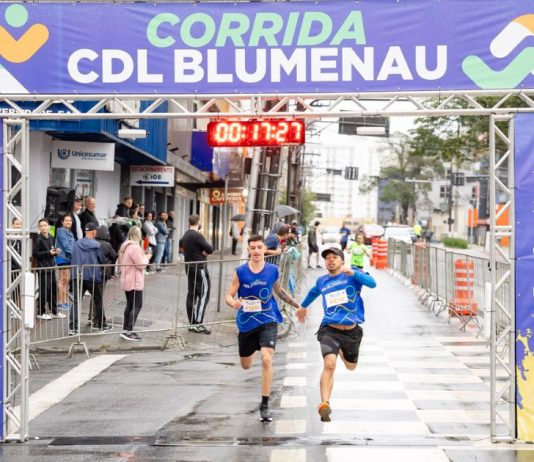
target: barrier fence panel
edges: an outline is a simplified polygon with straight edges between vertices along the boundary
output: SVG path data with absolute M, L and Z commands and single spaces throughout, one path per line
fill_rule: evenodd
M 35 280 L 35 326 L 30 332 L 30 344 L 34 347 L 70 337 L 79 344 L 86 337 L 93 335 L 117 335 L 132 331 L 136 334 L 162 332 L 162 345 L 166 346 L 170 338 L 178 338 L 187 332 L 195 333 L 211 333 L 216 336 L 236 335 L 235 311 L 227 307 L 223 299 L 232 280 L 236 267 L 245 261 L 238 258 L 191 263 L 162 264 L 158 270 L 148 271 L 145 265 L 92 265 L 37 268 L 31 270 Z M 280 256 L 266 258 L 280 267 L 280 282 L 283 288 L 294 296 L 303 277 L 301 252 L 295 247 Z M 289 311 L 280 303 L 286 322 L 290 322 Z M 179 345 L 184 348 L 185 344 L 180 338 Z M 222 302 L 218 297 L 222 293 Z

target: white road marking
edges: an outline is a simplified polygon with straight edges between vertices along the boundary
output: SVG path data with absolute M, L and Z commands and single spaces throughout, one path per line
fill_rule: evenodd
M 399 377 L 402 382 L 407 383 L 413 382 L 418 383 L 428 383 L 451 384 L 482 383 L 484 382 L 475 374 L 464 375 L 452 374 L 407 374 L 399 373 Z
M 291 352 L 287 353 L 287 358 L 290 359 L 306 359 L 307 355 L 307 353 L 305 352 Z
M 303 370 L 307 368 L 309 364 L 305 363 L 292 363 L 290 364 L 286 364 L 286 369 L 291 370 Z
M 407 362 L 399 361 L 394 361 L 393 364 L 396 368 L 406 368 L 429 369 L 469 369 L 463 362 L 459 361 L 405 361 Z
M 415 410 L 415 405 L 411 400 L 407 399 L 336 399 L 334 397 L 331 401 L 332 408 L 342 410 Z
M 399 462 L 449 462 L 449 458 L 445 455 L 443 450 L 439 448 L 417 448 L 395 447 L 355 447 L 353 448 L 327 448 L 326 453 L 327 461 L 332 462 L 351 462 L 355 461 L 362 462 L 392 461 Z
M 276 449 L 271 452 L 270 462 L 306 462 L 306 449 L 290 449 L 282 450 Z
M 280 435 L 286 435 L 301 434 L 306 433 L 307 425 L 306 420 L 275 420 L 275 434 Z
M 125 357 L 127 355 L 111 355 L 105 354 L 88 359 L 34 393 L 29 397 L 29 420 L 31 421 L 54 405 L 59 403 L 75 390 L 89 381 L 117 361 Z
M 418 414 L 423 421 L 432 423 L 441 422 L 468 423 L 490 423 L 490 415 L 489 411 L 476 411 L 454 410 L 419 410 Z
M 294 387 L 305 386 L 307 385 L 307 382 L 306 377 L 285 377 L 284 379 L 283 386 L 290 386 Z
M 378 390 L 389 391 L 404 391 L 404 387 L 402 383 L 397 381 L 386 382 L 376 381 L 335 381 L 335 390 L 360 390 L 358 391 L 367 390 L 374 391 Z
M 487 392 L 473 391 L 465 391 L 461 390 L 455 391 L 444 391 L 422 390 L 411 390 L 407 389 L 406 391 L 409 397 L 413 400 L 425 400 L 448 401 L 481 401 L 483 402 L 490 401 L 490 396 L 489 389 Z
M 363 421 L 359 422 L 343 421 L 334 421 L 323 424 L 323 434 L 348 434 L 354 436 L 363 436 L 373 434 L 393 434 L 397 435 L 401 434 L 412 435 L 427 435 L 431 433 L 428 428 L 423 422 L 417 421 L 387 422 L 385 421 Z M 332 414 L 335 419 L 335 412 Z M 374 459 L 377 460 L 385 460 L 383 459 Z
M 301 408 L 307 406 L 307 400 L 306 396 L 294 395 L 283 395 L 281 399 L 280 408 Z

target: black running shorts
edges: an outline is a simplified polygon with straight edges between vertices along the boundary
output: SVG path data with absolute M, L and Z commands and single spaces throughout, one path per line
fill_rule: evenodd
M 315 245 L 309 245 L 309 254 L 311 255 L 313 253 L 319 253 L 319 248 L 317 244 L 313 244 Z
M 337 356 L 340 350 L 341 350 L 346 361 L 353 363 L 357 363 L 359 354 L 359 350 L 363 334 L 362 326 L 356 325 L 352 330 L 342 330 L 331 327 L 327 325 L 328 326 L 322 326 L 317 333 L 317 338 L 320 343 L 322 355 L 324 357 L 329 354 L 333 354 Z
M 264 347 L 275 349 L 278 330 L 277 323 L 269 323 L 247 332 L 239 332 L 238 336 L 239 352 L 239 357 L 247 357 L 252 355 L 256 351 Z

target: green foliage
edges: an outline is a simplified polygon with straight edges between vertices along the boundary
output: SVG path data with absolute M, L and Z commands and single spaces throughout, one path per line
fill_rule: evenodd
M 316 215 L 316 207 L 314 203 L 316 196 L 314 192 L 308 190 L 304 190 L 302 198 L 302 208 L 300 218 L 300 223 L 307 226 Z
M 444 245 L 447 247 L 466 249 L 468 248 L 468 241 L 464 239 L 452 237 L 445 237 L 443 240 Z

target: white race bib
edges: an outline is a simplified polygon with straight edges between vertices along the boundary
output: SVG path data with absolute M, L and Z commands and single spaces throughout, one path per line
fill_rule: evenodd
M 348 297 L 345 289 L 340 290 L 336 291 L 326 294 L 325 295 L 326 303 L 328 308 L 334 306 L 343 304 L 348 303 Z
M 257 299 L 243 299 L 242 302 L 243 312 L 261 312 L 262 310 L 261 300 Z

